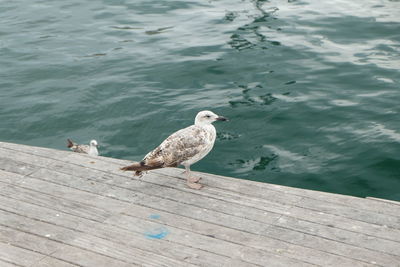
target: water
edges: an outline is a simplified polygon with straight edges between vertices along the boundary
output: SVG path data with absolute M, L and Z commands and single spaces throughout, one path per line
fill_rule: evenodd
M 88 143 L 93 137 L 99 141 L 102 155 L 118 158 L 138 160 L 171 133 L 190 124 L 198 111 L 208 109 L 230 118 L 231 122 L 215 124 L 219 134 L 214 150 L 202 161 L 193 166 L 194 170 L 284 185 L 359 196 L 371 196 L 400 200 L 400 124 L 399 119 L 400 87 L 400 2 L 393 0 L 277 1 L 246 0 L 192 1 L 107 0 L 99 1 L 20 1 L 0 1 L 0 140 L 61 149 L 65 149 L 66 138 Z

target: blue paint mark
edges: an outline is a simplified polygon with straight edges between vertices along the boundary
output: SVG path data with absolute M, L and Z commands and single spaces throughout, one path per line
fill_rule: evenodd
M 164 227 L 159 227 L 161 228 L 157 228 L 145 233 L 146 238 L 151 239 L 162 239 L 168 235 L 169 233 L 168 229 Z
M 148 217 L 151 219 L 160 219 L 161 216 L 158 214 L 152 214 Z

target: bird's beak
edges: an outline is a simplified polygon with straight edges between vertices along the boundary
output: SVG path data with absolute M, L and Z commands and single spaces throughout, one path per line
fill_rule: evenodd
M 216 120 L 221 121 L 228 121 L 228 119 L 222 116 L 219 116 L 219 118 L 218 116 Z

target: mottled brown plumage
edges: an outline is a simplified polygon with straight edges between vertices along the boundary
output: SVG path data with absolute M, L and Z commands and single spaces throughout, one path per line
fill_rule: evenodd
M 210 151 L 215 138 L 215 132 L 210 132 L 199 126 L 193 125 L 176 132 L 171 135 L 156 148 L 145 156 L 141 162 L 137 162 L 129 166 L 122 168 L 122 170 L 135 170 L 137 175 L 140 175 L 142 171 L 166 167 L 175 167 L 195 157 L 200 159 Z
M 167 167 L 177 167 L 179 164 L 185 166 L 188 176 L 190 172 L 190 165 L 201 159 L 208 154 L 211 150 L 215 141 L 216 135 L 216 131 L 212 123 L 217 120 L 227 120 L 224 118 L 218 116 L 210 111 L 203 111 L 198 113 L 195 120 L 195 125 L 193 125 L 175 132 L 166 139 L 156 148 L 147 154 L 142 161 L 133 163 L 132 165 L 121 168 L 121 170 L 128 171 L 135 171 L 135 175 L 142 175 L 143 171 Z M 199 185 L 191 186 L 193 188 Z

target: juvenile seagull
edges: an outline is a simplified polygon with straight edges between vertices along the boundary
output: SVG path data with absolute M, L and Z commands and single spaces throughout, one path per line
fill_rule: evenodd
M 91 140 L 89 145 L 85 145 L 79 144 L 74 143 L 71 139 L 67 139 L 68 143 L 67 145 L 73 152 L 89 154 L 91 156 L 98 156 L 99 154 L 97 149 L 98 145 L 97 141 L 95 140 Z
M 201 111 L 196 116 L 194 125 L 189 126 L 174 133 L 162 142 L 159 146 L 149 153 L 139 162 L 134 162 L 132 165 L 121 168 L 121 170 L 128 171 L 135 171 L 135 175 L 140 176 L 144 170 L 145 171 L 166 167 L 176 167 L 182 164 L 185 168 L 185 172 L 188 186 L 194 189 L 199 189 L 203 186 L 198 183 L 201 178 L 192 176 L 190 172 L 190 166 L 206 156 L 212 150 L 216 137 L 216 128 L 211 124 L 215 121 L 227 121 L 225 117 L 219 116 L 210 111 Z

